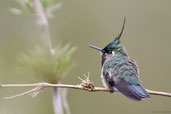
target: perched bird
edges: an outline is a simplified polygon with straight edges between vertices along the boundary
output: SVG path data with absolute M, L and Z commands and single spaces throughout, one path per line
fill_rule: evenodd
M 103 84 L 105 87 L 110 89 L 110 93 L 115 92 L 113 91 L 118 91 L 120 92 L 127 97 L 133 100 L 139 101 L 143 99 L 141 98 L 146 98 L 150 97 L 146 90 L 140 85 L 139 74 L 138 66 L 137 65 L 135 61 L 129 57 L 124 47 L 120 45 L 120 38 L 122 34 L 124 29 L 125 23 L 126 18 L 125 17 L 122 29 L 119 35 L 103 49 L 90 45 L 89 47 L 96 49 L 100 51 L 102 56 L 102 67 L 101 76 Z

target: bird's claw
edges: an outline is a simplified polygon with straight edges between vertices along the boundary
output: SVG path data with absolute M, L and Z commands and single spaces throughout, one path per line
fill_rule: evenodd
M 110 92 L 110 94 L 116 92 L 112 89 L 108 92 Z

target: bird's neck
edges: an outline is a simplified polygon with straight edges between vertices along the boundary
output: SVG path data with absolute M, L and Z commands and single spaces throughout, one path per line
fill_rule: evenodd
M 126 49 L 122 46 L 119 45 L 114 51 L 115 53 L 116 54 L 112 57 L 104 55 L 102 55 L 102 67 L 104 63 L 112 58 L 116 56 L 128 56 Z
M 115 56 L 128 56 L 126 49 L 122 46 L 119 45 L 114 51 L 115 52 Z

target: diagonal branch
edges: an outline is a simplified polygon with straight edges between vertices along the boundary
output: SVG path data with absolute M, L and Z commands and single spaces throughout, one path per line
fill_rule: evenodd
M 49 50 L 52 55 L 54 53 L 54 49 L 53 49 L 50 35 L 49 30 L 48 20 L 47 20 L 44 10 L 43 6 L 40 0 L 32 0 L 33 6 L 35 13 L 35 20 L 37 24 L 38 28 L 39 27 L 41 34 L 42 40 L 45 46 L 48 47 Z

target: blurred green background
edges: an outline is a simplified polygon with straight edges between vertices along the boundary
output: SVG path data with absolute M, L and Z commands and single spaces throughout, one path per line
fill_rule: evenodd
M 74 68 L 69 75 L 62 80 L 63 83 L 74 84 L 78 84 L 81 82 L 77 77 L 81 76 L 85 73 L 91 72 L 90 78 L 96 86 L 103 86 L 100 78 L 101 62 L 101 58 L 99 53 L 87 47 L 90 44 L 95 45 L 103 48 L 107 44 L 114 39 L 115 36 L 120 32 L 124 17 L 127 16 L 126 25 L 125 30 L 121 39 L 122 43 L 128 51 L 129 56 L 136 60 L 140 70 L 140 77 L 144 87 L 153 90 L 171 92 L 171 45 L 171 1 L 169 0 L 91 0 L 62 0 L 63 7 L 55 12 L 55 17 L 49 20 L 50 29 L 50 33 L 52 37 L 52 41 L 54 46 L 60 43 L 65 44 L 69 42 L 78 48 L 73 57 L 73 60 L 77 63 L 77 67 Z M 0 83 L 29 83 L 42 82 L 29 74 L 22 74 L 17 72 L 18 61 L 17 59 L 20 54 L 35 48 L 33 47 L 41 42 L 40 35 L 37 27 L 34 22 L 33 18 L 29 16 L 17 16 L 10 13 L 10 8 L 19 8 L 20 6 L 13 0 L 1 0 L 0 3 Z M 171 98 L 157 96 L 153 96 L 149 99 L 144 99 L 143 101 L 139 102 L 132 101 L 119 93 L 110 94 L 105 92 L 94 92 L 94 93 L 78 90 L 68 89 L 68 100 L 72 114 L 111 114 L 117 113 L 121 114 L 125 113 L 130 114 L 135 113 L 142 114 L 147 113 L 145 114 L 157 113 L 161 111 L 166 111 L 170 114 L 171 112 Z M 6 100 L 2 97 L 18 94 L 29 89 L 30 88 L 10 88 L 6 89 L 0 89 L 0 114 L 53 114 L 52 99 L 52 89 L 46 89 L 34 99 L 29 96 L 23 96 L 13 99 Z

